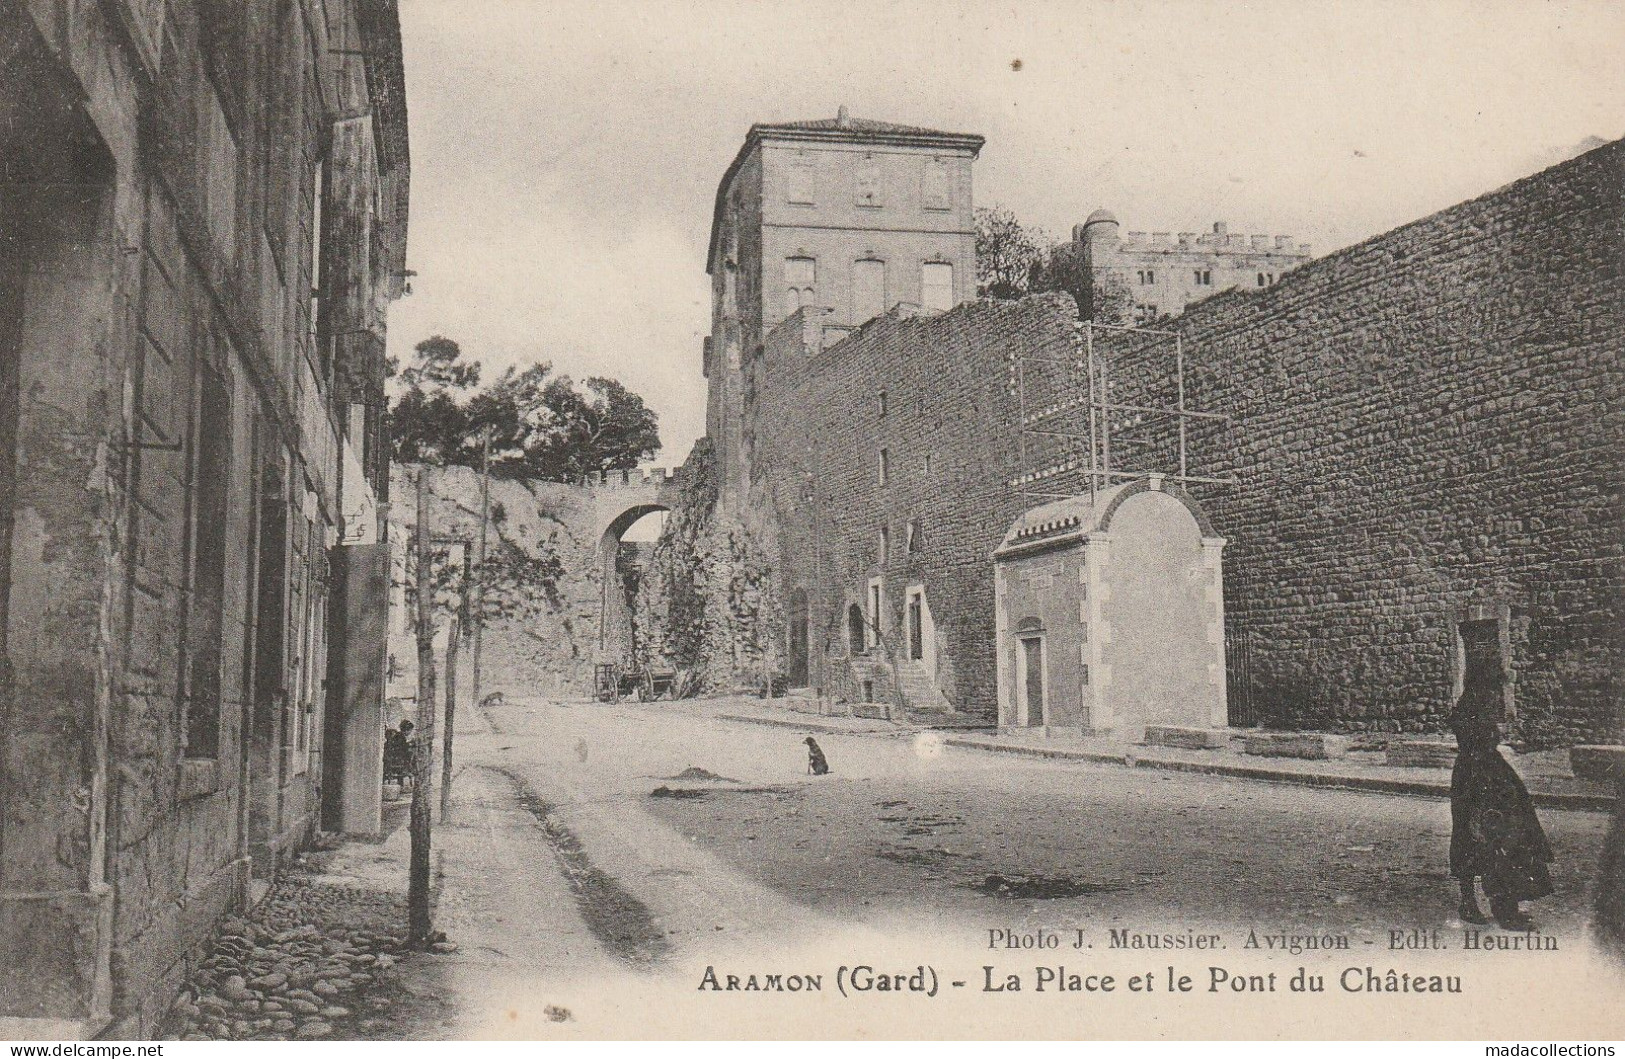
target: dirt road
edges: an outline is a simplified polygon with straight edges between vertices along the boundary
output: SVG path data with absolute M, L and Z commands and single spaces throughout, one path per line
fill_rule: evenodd
M 1558 892 L 1533 910 L 1558 952 L 1466 953 L 1444 862 L 1450 819 L 1444 802 L 1000 756 L 944 747 L 934 735 L 818 735 L 834 771 L 809 777 L 801 732 L 718 720 L 678 707 L 510 702 L 485 714 L 481 731 L 460 732 L 456 822 L 436 832 L 445 877 L 440 923 L 463 947 L 449 970 L 465 1003 L 466 1036 L 777 1034 L 792 1024 L 815 1036 L 881 1032 L 923 1015 L 944 1035 L 987 1026 L 988 1012 L 1024 1013 L 1036 997 L 990 999 L 988 965 L 1017 967 L 1031 992 L 1038 959 L 1093 966 L 1190 961 L 1199 994 L 1179 1000 L 1190 1019 L 1219 1017 L 1205 974 L 1215 961 L 1324 960 L 1334 973 L 1355 965 L 1467 969 L 1467 987 L 1489 996 L 1535 972 L 1548 986 L 1583 976 L 1585 890 L 1606 821 L 1602 813 L 1548 812 L 1543 818 L 1558 853 Z M 852 1008 L 832 988 L 837 969 L 863 965 L 912 971 L 927 964 L 950 979 L 938 988 L 964 991 L 966 1002 L 921 1009 L 899 995 Z M 727 976 L 825 974 L 818 996 L 736 995 L 708 988 L 707 971 L 725 988 Z M 1428 1022 L 1442 1033 L 1491 1030 L 1498 1009 L 1458 1003 Z M 1111 1009 L 1120 1031 L 1181 1032 L 1165 1007 Z M 1392 1017 L 1359 996 L 1341 996 L 1352 1019 Z M 1270 998 L 1278 1032 L 1292 1033 L 1292 1002 Z M 1084 1013 L 1068 1011 L 1065 1033 L 1090 1033 Z M 1443 947 L 1420 951 L 1395 944 L 1395 933 Z M 1298 1015 L 1311 1028 L 1330 1010 L 1325 1002 Z

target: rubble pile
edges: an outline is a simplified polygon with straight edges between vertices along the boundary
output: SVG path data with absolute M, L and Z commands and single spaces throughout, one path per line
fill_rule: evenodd
M 172 1007 L 165 1036 L 187 1040 L 268 1040 L 378 1037 L 392 1000 L 378 989 L 405 948 L 403 902 L 396 894 L 326 884 L 295 876 L 280 880 L 248 919 L 227 917 L 204 958 Z

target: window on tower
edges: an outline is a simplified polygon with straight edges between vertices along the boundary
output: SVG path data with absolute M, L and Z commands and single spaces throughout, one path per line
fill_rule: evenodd
M 789 257 L 785 263 L 786 306 L 785 315 L 787 316 L 806 306 L 813 305 L 816 282 L 816 261 L 809 257 Z
M 865 154 L 857 168 L 855 203 L 858 207 L 873 208 L 880 208 L 884 205 L 881 184 L 879 160 L 873 154 Z
M 797 153 L 788 167 L 786 178 L 786 198 L 788 203 L 796 205 L 810 205 L 814 204 L 813 191 L 813 164 L 811 155 L 804 151 Z
M 945 211 L 951 209 L 951 193 L 950 170 L 946 161 L 941 159 L 932 159 L 925 164 L 922 180 L 922 206 L 924 210 Z
M 938 262 L 925 262 L 922 267 L 922 288 L 921 303 L 925 309 L 937 311 L 945 311 L 954 307 L 954 269 L 952 263 Z
M 885 284 L 885 266 L 883 261 L 872 259 L 864 259 L 854 262 L 853 281 L 853 305 L 852 324 L 862 324 L 886 311 Z

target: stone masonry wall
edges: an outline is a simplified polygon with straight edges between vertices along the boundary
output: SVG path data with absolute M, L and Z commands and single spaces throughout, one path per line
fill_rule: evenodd
M 1516 677 L 1517 738 L 1532 746 L 1619 740 L 1624 572 L 1621 550 L 1622 331 L 1619 308 L 1622 144 L 1615 144 L 1293 271 L 1271 289 L 1231 291 L 1193 306 L 1174 323 L 1185 339 L 1190 405 L 1235 417 L 1228 440 L 1205 430 L 1193 459 L 1208 471 L 1234 469 L 1240 485 L 1192 489 L 1226 539 L 1227 635 L 1232 646 L 1232 719 L 1288 728 L 1440 730 L 1457 674 L 1456 622 L 1474 613 L 1508 613 L 1509 664 Z M 792 316 L 745 367 L 745 452 L 751 475 L 748 514 L 777 537 L 783 596 L 807 592 L 812 684 L 839 687 L 846 668 L 844 614 L 879 576 L 884 583 L 883 629 L 896 636 L 906 585 L 924 583 L 937 628 L 940 688 L 957 709 L 993 715 L 992 549 L 1021 504 L 1007 484 L 1016 471 L 1018 435 L 1010 375 L 1015 350 L 1065 357 L 1075 348 L 1074 324 L 1061 300 L 971 304 L 929 319 L 894 310 L 826 351 L 817 349 L 817 311 Z M 880 449 L 888 450 L 888 482 L 880 484 Z M 909 522 L 920 536 L 908 552 Z
M 643 566 L 635 610 L 638 629 L 638 665 L 677 673 L 684 692 L 706 694 L 760 691 L 781 680 L 785 665 L 777 634 L 782 628 L 783 608 L 775 573 L 776 555 L 759 528 L 735 517 L 719 504 L 719 475 L 708 440 L 701 440 L 684 466 L 684 491 Z
M 888 643 L 901 646 L 906 588 L 923 584 L 937 636 L 937 684 L 955 710 L 995 717 L 992 551 L 1022 506 L 1009 481 L 1016 474 L 1017 438 L 1011 367 L 1018 350 L 1046 356 L 1068 356 L 1075 346 L 1075 308 L 1067 296 L 1051 295 L 1014 302 L 972 303 L 938 315 L 918 316 L 896 308 L 827 350 L 818 348 L 822 327 L 817 314 L 799 313 L 770 334 L 762 355 L 747 366 L 746 414 L 751 513 L 776 524 L 783 599 L 800 589 L 807 596 L 810 684 L 838 690 L 872 679 L 877 699 L 890 699 L 889 667 L 862 660 L 849 667 L 846 616 L 849 605 L 864 607 L 870 578 L 883 580 L 882 633 Z M 887 481 L 880 482 L 880 449 L 887 451 Z M 915 551 L 909 552 L 909 524 L 914 524 Z M 890 539 L 886 555 L 881 555 L 883 527 Z
M 1229 637 L 1247 639 L 1253 708 L 1265 722 L 1296 728 L 1438 730 L 1451 705 L 1456 623 L 1470 606 L 1508 607 L 1517 717 L 1514 736 L 1535 745 L 1619 740 L 1621 727 L 1622 591 L 1622 442 L 1625 438 L 1625 333 L 1620 308 L 1625 144 L 1615 144 L 1295 270 L 1266 292 L 1233 291 L 1192 307 L 1174 325 L 1185 337 L 1193 398 L 1199 406 L 1234 416 L 1234 465 L 1241 487 L 1196 490 L 1225 538 Z

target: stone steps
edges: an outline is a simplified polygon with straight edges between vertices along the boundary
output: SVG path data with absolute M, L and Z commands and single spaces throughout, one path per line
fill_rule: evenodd
M 1247 755 L 1296 758 L 1310 760 L 1334 760 L 1343 758 L 1347 751 L 1349 741 L 1347 737 L 1317 732 L 1276 732 L 1248 731 L 1243 734 L 1243 753 Z
M 992 720 L 965 713 L 944 713 L 920 710 L 909 710 L 907 716 L 910 723 L 919 727 L 953 731 L 976 732 L 992 732 L 996 726 Z
M 1398 739 L 1389 741 L 1384 752 L 1384 764 L 1392 767 L 1449 769 L 1454 765 L 1457 749 L 1454 743 L 1442 740 Z
M 908 722 L 916 726 L 955 731 L 987 731 L 995 727 L 990 720 L 956 711 L 920 663 L 911 660 L 898 664 L 898 677 L 906 706 L 905 713 Z
M 1226 749 L 1236 734 L 1233 730 L 1167 725 L 1146 725 L 1142 743 L 1147 745 L 1183 749 Z
M 953 708 L 919 662 L 905 661 L 898 664 L 897 674 L 905 704 L 911 712 L 916 710 L 940 713 L 951 713 Z

